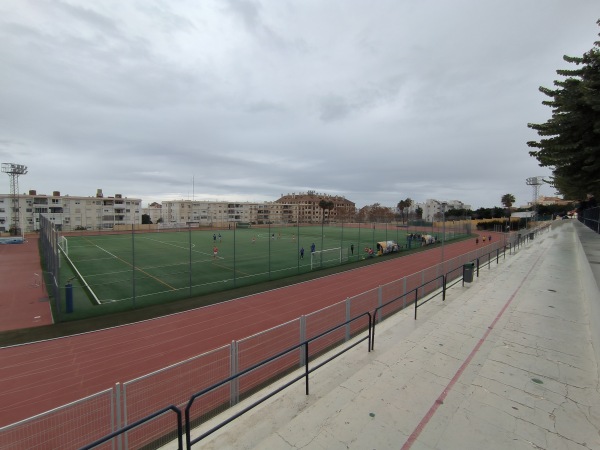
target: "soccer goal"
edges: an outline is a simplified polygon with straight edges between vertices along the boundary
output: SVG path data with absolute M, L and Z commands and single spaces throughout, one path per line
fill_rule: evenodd
M 64 236 L 60 236 L 58 242 L 58 244 L 61 250 L 64 254 L 68 256 L 68 241 L 66 237 Z
M 347 260 L 347 249 L 339 248 L 334 248 L 311 252 L 311 270 L 317 268 L 338 265 Z

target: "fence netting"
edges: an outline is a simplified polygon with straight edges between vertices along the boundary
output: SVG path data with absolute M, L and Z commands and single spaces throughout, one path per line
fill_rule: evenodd
M 356 264 L 366 259 L 384 257 L 389 253 L 404 252 L 428 245 L 437 245 L 470 235 L 470 222 L 449 221 L 426 225 L 384 224 L 372 223 L 290 224 L 206 229 L 194 227 L 149 231 L 136 229 L 133 225 L 127 231 L 81 231 L 61 232 L 43 215 L 40 219 L 40 242 L 45 276 L 56 320 L 62 321 L 124 311 L 224 291 L 352 263 Z

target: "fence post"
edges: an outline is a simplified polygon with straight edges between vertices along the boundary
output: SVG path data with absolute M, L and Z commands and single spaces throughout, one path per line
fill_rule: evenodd
M 132 223 L 131 228 L 131 242 L 132 264 L 132 298 L 133 308 L 136 308 L 136 272 L 135 249 L 134 226 Z
M 122 399 L 121 390 L 121 386 L 118 381 L 113 388 L 113 406 L 112 413 L 113 417 L 111 418 L 112 426 L 112 433 L 122 428 L 123 423 L 122 422 L 121 412 L 125 410 L 126 406 L 125 403 Z M 123 436 L 121 435 L 116 438 L 117 442 L 117 449 L 120 450 L 123 448 L 122 443 Z
M 237 341 L 233 340 L 230 347 L 230 376 L 234 376 L 237 375 L 239 366 L 238 361 L 238 346 Z M 239 401 L 239 378 L 236 378 L 230 381 L 230 406 L 236 405 Z
M 300 339 L 299 344 L 306 341 L 306 317 L 307 316 L 303 315 L 300 318 Z M 306 364 L 304 348 L 300 346 L 299 350 L 300 354 L 299 361 L 300 359 L 300 367 L 302 367 Z
M 308 365 L 309 357 L 308 341 L 305 341 L 304 347 L 305 357 L 305 391 L 306 395 L 309 395 L 309 369 Z
M 383 302 L 383 295 L 382 288 L 381 284 L 378 288 L 378 306 L 379 308 L 382 306 Z M 379 316 L 377 322 L 378 320 L 378 324 L 381 320 L 381 315 L 377 315 Z
M 351 299 L 348 297 L 346 300 L 346 317 L 345 321 L 347 322 L 350 320 L 351 316 Z M 350 323 L 347 323 L 345 327 L 345 340 L 346 342 L 350 340 L 350 334 L 351 336 L 350 330 Z
M 415 303 L 414 314 L 414 318 L 416 321 L 417 317 L 417 312 L 418 294 L 418 289 L 419 288 L 415 289 L 415 298 L 414 305 Z
M 442 300 L 445 301 L 446 293 L 446 275 L 442 275 L 443 291 L 443 293 Z

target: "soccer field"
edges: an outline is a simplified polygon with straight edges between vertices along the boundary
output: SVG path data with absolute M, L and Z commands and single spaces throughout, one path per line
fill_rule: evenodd
M 204 293 L 288 276 L 320 268 L 358 260 L 363 254 L 364 247 L 375 247 L 377 241 L 390 239 L 405 241 L 405 233 L 396 228 L 392 236 L 389 230 L 334 227 L 317 227 L 281 227 L 210 231 L 178 231 L 113 235 L 71 236 L 63 238 L 61 268 L 67 268 L 73 284 L 87 289 L 91 299 L 100 303 L 130 300 L 134 297 L 141 300 L 150 296 L 161 296 L 165 300 Z M 215 245 L 218 249 L 217 255 L 212 255 Z M 315 253 L 310 252 L 314 243 Z M 302 247 L 305 254 L 301 258 Z
M 323 268 L 361 261 L 366 255 L 365 248 L 376 249 L 378 241 L 397 241 L 401 250 L 408 246 L 407 233 L 416 231 L 402 227 L 387 225 L 363 224 L 359 225 L 271 226 L 217 230 L 191 228 L 179 231 L 137 232 L 118 234 L 76 235 L 61 236 L 58 240 L 60 248 L 59 288 L 62 292 L 61 298 L 66 299 L 67 284 L 71 285 L 75 307 L 78 313 L 101 306 L 92 315 L 163 303 L 268 281 L 319 270 Z M 446 239 L 450 241 L 452 235 L 447 232 Z M 437 236 L 437 231 L 430 228 L 430 232 Z M 217 255 L 212 254 L 215 246 L 218 250 Z M 310 251 L 314 243 L 315 252 Z

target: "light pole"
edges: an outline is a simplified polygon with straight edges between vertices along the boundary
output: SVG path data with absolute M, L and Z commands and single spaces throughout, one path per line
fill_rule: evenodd
M 12 214 L 11 218 L 12 222 L 9 226 L 9 231 L 11 235 L 17 236 L 20 232 L 19 214 L 20 210 L 19 197 L 18 179 L 20 175 L 27 174 L 28 171 L 27 166 L 19 164 L 7 163 L 2 163 L 1 170 L 9 175 L 11 187 L 11 199 L 12 203 L 11 208 Z

